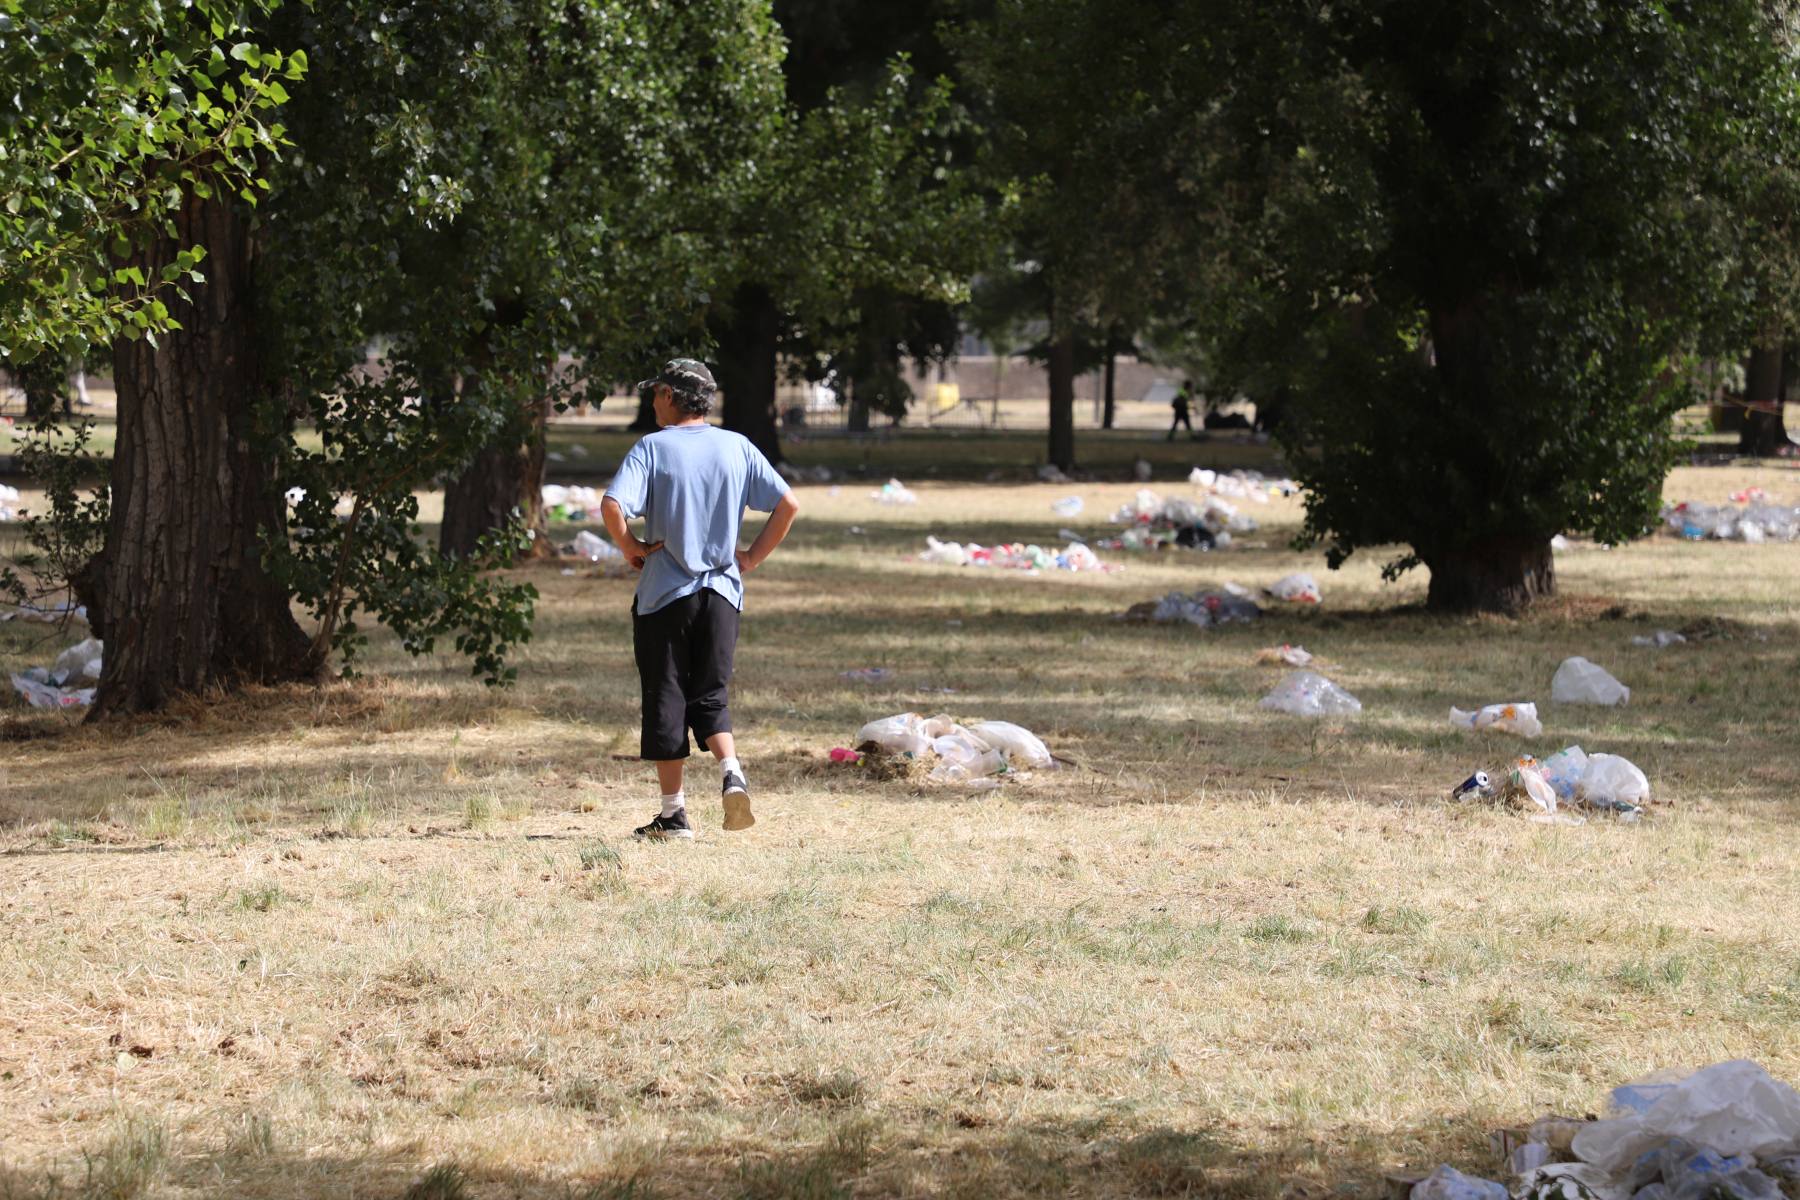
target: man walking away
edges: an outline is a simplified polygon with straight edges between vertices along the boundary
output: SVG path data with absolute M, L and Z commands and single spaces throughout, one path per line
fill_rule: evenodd
M 1171 401 L 1171 405 L 1174 411 L 1174 418 L 1166 440 L 1173 441 L 1176 429 L 1183 426 L 1187 428 L 1190 438 L 1194 437 L 1194 430 L 1191 422 L 1190 413 L 1193 386 L 1191 380 L 1184 380 Z
M 602 517 L 611 536 L 640 577 L 632 607 L 634 650 L 642 687 L 641 756 L 655 763 L 662 797 L 660 814 L 634 832 L 646 838 L 693 838 L 685 806 L 684 763 L 690 752 L 688 731 L 719 760 L 725 830 L 738 831 L 754 825 L 744 771 L 737 755 L 727 699 L 744 592 L 742 576 L 762 563 L 787 536 L 799 507 L 785 481 L 748 439 L 707 423 L 717 386 L 704 364 L 686 358 L 670 360 L 656 377 L 639 384 L 640 393 L 651 392 L 659 430 L 641 439 L 625 457 L 601 504 Z M 736 548 L 745 507 L 772 514 L 747 551 Z M 643 541 L 633 535 L 626 523 L 641 516 L 646 523 Z

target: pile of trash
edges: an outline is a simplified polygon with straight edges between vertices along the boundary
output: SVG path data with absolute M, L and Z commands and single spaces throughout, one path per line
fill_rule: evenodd
M 1665 1071 L 1612 1090 L 1607 1118 L 1592 1120 L 1546 1114 L 1528 1126 L 1494 1131 L 1488 1140 L 1513 1185 L 1462 1173 L 1445 1164 L 1417 1181 L 1403 1175 L 1389 1177 L 1392 1194 L 1410 1200 L 1673 1200 L 1783 1200 L 1800 1186 L 1800 1094 L 1750 1060 L 1731 1060 L 1690 1073 Z
M 856 750 L 835 749 L 830 753 L 834 762 L 864 766 L 890 777 L 928 769 L 922 777 L 928 782 L 986 789 L 1000 786 L 1005 777 L 1023 778 L 1028 771 L 1054 767 L 1057 761 L 1037 735 L 1016 724 L 999 721 L 978 721 L 965 726 L 945 714 L 928 718 L 909 712 L 869 722 L 858 733 Z
M 1579 745 L 1572 745 L 1541 761 L 1530 755 L 1519 756 L 1504 772 L 1477 771 L 1452 790 L 1452 799 L 1495 798 L 1531 812 L 1534 820 L 1562 824 L 1581 824 L 1581 819 L 1559 811 L 1564 806 L 1582 807 L 1629 822 L 1639 820 L 1651 798 L 1650 783 L 1641 769 L 1623 756 L 1607 754 L 1588 755 Z
M 0 622 L 22 620 L 53 624 L 69 618 L 87 624 L 86 608 L 71 601 L 66 601 L 58 605 L 48 606 L 27 603 L 0 613 Z
M 1101 542 L 1103 549 L 1157 550 L 1170 546 L 1203 550 L 1222 549 L 1231 546 L 1234 534 L 1253 532 L 1258 524 L 1224 499 L 1210 495 L 1196 501 L 1178 497 L 1165 500 L 1149 489 L 1140 489 L 1133 500 L 1113 514 L 1112 522 L 1128 526 L 1119 536 Z
M 954 566 L 997 567 L 1036 573 L 1049 570 L 1110 572 L 1120 570 L 1118 566 L 1104 563 L 1083 543 L 1073 540 L 1062 550 L 1047 549 L 1038 545 L 1017 543 L 988 547 L 972 543 L 946 542 L 927 536 L 927 548 L 919 557 L 923 562 Z
M 1214 471 L 1197 467 L 1189 475 L 1189 483 L 1215 495 L 1245 499 L 1266 504 L 1272 496 L 1291 496 L 1298 493 L 1300 487 L 1294 480 L 1285 478 L 1275 479 L 1266 477 L 1254 470 L 1235 470 L 1227 474 L 1220 474 Z
M 891 479 L 880 489 L 870 493 L 870 498 L 882 504 L 895 505 L 911 505 L 917 503 L 917 496 L 897 479 Z
M 12 685 L 33 708 L 65 708 L 92 704 L 102 667 L 103 643 L 99 639 L 89 638 L 64 650 L 50 668 L 34 667 L 11 675 Z
M 1759 543 L 1767 541 L 1791 542 L 1800 537 L 1800 507 L 1770 503 L 1761 489 L 1748 489 L 1733 495 L 1731 503 L 1715 505 L 1697 501 L 1687 501 L 1663 507 L 1661 521 L 1672 534 L 1691 540 L 1716 539 Z
M 1198 591 L 1191 594 L 1174 591 L 1155 601 L 1147 601 L 1134 605 L 1122 615 L 1122 619 L 1165 623 L 1184 622 L 1204 628 L 1213 626 L 1254 621 L 1263 615 L 1262 610 L 1251 597 L 1247 589 L 1233 583 L 1226 583 L 1220 591 Z
M 21 517 L 21 511 L 17 506 L 21 498 L 21 494 L 16 488 L 0 483 L 0 521 L 16 521 Z
M 560 522 L 596 521 L 600 519 L 600 505 L 604 494 L 591 487 L 547 484 L 541 488 L 541 500 L 549 520 Z

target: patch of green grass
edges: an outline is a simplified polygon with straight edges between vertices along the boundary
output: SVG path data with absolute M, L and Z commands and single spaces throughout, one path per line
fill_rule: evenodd
M 151 1194 L 166 1170 L 169 1154 L 167 1127 L 160 1121 L 134 1114 L 120 1121 L 105 1143 L 96 1151 L 83 1155 L 84 1178 L 78 1190 L 81 1200 L 131 1200 Z
M 1258 918 L 1245 928 L 1244 935 L 1248 940 L 1264 943 L 1301 943 L 1313 939 L 1316 935 L 1312 929 L 1295 921 L 1283 914 L 1270 914 Z
M 467 1173 L 460 1165 L 452 1161 L 435 1165 L 405 1191 L 402 1200 L 468 1200 L 469 1194 Z
M 267 913 L 288 898 L 279 886 L 270 884 L 259 887 L 239 890 L 236 900 L 236 907 L 242 910 Z
M 1420 909 L 1403 905 L 1371 906 L 1365 913 L 1360 922 L 1362 928 L 1371 932 L 1391 935 L 1421 932 L 1431 925 L 1431 916 Z

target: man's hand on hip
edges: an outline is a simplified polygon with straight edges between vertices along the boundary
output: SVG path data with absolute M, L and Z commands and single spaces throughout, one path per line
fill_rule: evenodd
M 633 570 L 640 571 L 644 568 L 648 556 L 663 549 L 664 543 L 660 541 L 653 543 L 645 543 L 633 537 L 630 545 L 623 548 L 622 552 Z

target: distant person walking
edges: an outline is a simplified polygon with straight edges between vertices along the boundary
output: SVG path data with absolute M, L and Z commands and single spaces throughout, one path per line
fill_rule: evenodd
M 1191 439 L 1196 436 L 1190 415 L 1193 387 L 1191 380 L 1184 380 L 1171 401 L 1174 417 L 1166 441 L 1174 441 L 1176 429 L 1185 426 Z
M 684 761 L 690 754 L 689 731 L 720 763 L 724 829 L 737 832 L 754 824 L 744 772 L 737 756 L 728 699 L 744 591 L 742 576 L 762 563 L 787 536 L 799 507 L 786 482 L 748 439 L 707 423 L 717 386 L 708 368 L 694 359 L 673 359 L 654 378 L 639 384 L 640 394 L 651 394 L 659 430 L 644 437 L 627 453 L 600 506 L 605 526 L 631 566 L 641 572 L 632 608 L 634 651 L 642 688 L 641 758 L 655 763 L 661 794 L 660 814 L 634 832 L 642 838 L 693 838 L 685 807 Z M 737 548 L 745 508 L 772 514 L 747 550 Z M 646 539 L 634 537 L 626 522 L 643 516 Z

